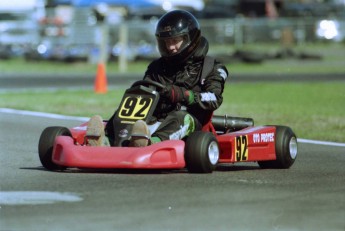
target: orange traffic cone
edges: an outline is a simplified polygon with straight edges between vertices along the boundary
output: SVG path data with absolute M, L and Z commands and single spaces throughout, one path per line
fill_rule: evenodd
M 95 80 L 94 89 L 96 93 L 107 93 L 107 81 L 105 64 L 103 63 L 99 63 L 97 67 L 97 72 Z

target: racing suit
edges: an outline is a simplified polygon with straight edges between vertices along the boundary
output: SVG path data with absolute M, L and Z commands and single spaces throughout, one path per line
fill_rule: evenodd
M 149 126 L 155 129 L 150 129 L 151 135 L 151 142 L 153 142 L 153 138 L 158 138 L 157 142 L 165 140 L 169 140 L 182 139 L 195 131 L 201 130 L 203 125 L 207 123 L 211 117 L 212 113 L 220 106 L 223 100 L 222 95 L 228 72 L 225 66 L 212 58 L 212 65 L 208 64 L 207 76 L 203 73 L 208 47 L 208 42 L 204 37 L 194 54 L 184 62 L 169 62 L 163 57 L 155 60 L 149 65 L 143 79 L 155 81 L 162 84 L 167 88 L 179 89 L 180 94 L 188 92 L 188 97 L 184 97 L 176 102 L 172 102 L 172 100 L 164 96 L 164 89 L 157 89 L 161 94 L 158 104 L 153 114 L 152 120 L 147 122 Z M 113 121 L 116 111 L 107 124 L 105 129 L 106 135 L 112 145 L 116 135 L 114 133 L 114 123 Z
M 222 94 L 224 89 L 224 85 L 228 72 L 225 66 L 215 60 L 211 71 L 206 77 L 202 79 L 202 72 L 205 55 L 201 58 L 195 59 L 191 58 L 182 64 L 176 65 L 166 62 L 164 58 L 160 58 L 152 62 L 149 66 L 144 76 L 144 80 L 152 80 L 160 83 L 166 86 L 178 86 L 183 92 L 190 91 L 193 99 L 186 99 L 177 103 L 173 103 L 162 96 L 153 115 L 156 121 L 161 121 L 161 123 L 156 131 L 152 135 L 152 137 L 157 137 L 161 140 L 166 140 L 181 139 L 187 136 L 194 131 L 201 130 L 202 126 L 207 123 L 214 110 L 220 107 L 223 100 Z

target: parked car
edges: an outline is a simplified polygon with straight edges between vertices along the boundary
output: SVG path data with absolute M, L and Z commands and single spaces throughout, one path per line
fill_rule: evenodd
M 0 56 L 19 56 L 23 55 L 32 44 L 38 43 L 39 39 L 39 35 L 38 24 L 39 18 L 44 15 L 44 7 L 43 0 L 29 0 L 25 1 L 17 0 L 13 0 L 9 1 L 0 1 L 0 48 L 1 52 Z

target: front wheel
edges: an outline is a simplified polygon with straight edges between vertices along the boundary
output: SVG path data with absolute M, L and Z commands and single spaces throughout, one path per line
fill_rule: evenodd
M 69 129 L 65 127 L 48 127 L 43 130 L 43 131 L 40 137 L 38 147 L 39 157 L 42 164 L 46 169 L 54 171 L 57 170 L 61 170 L 66 169 L 62 166 L 60 166 L 54 163 L 52 160 L 53 149 L 55 140 L 57 136 L 68 136 L 72 137 L 71 133 Z
M 272 168 L 287 169 L 291 167 L 295 160 L 297 156 L 298 149 L 297 148 L 297 138 L 291 128 L 284 126 L 276 126 L 276 137 L 275 142 L 276 156 L 276 160 L 270 161 L 259 161 L 258 163 L 261 168 Z
M 219 154 L 220 154 L 218 142 L 216 138 L 212 133 L 208 132 L 203 132 L 199 131 L 191 134 L 187 139 L 185 149 L 185 159 L 188 171 L 192 173 L 211 173 L 215 169 L 219 159 Z

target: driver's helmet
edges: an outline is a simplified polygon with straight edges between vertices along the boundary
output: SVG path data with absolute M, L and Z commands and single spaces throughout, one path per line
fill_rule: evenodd
M 165 58 L 169 61 L 174 61 L 183 62 L 187 59 L 192 56 L 198 46 L 201 37 L 200 26 L 196 18 L 190 13 L 186 11 L 182 10 L 174 10 L 167 13 L 161 17 L 157 25 L 155 34 L 158 44 L 158 48 L 161 56 Z M 183 42 L 179 49 L 176 53 L 171 53 L 167 48 L 165 40 L 177 38 L 182 36 Z

